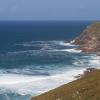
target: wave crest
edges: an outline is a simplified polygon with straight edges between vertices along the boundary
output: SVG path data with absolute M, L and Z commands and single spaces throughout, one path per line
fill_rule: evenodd
M 1 74 L 0 77 L 0 87 L 2 90 L 2 88 L 6 90 L 4 91 L 8 90 L 12 91 L 21 95 L 32 94 L 32 95 L 35 94 L 39 94 L 47 91 L 54 88 L 58 87 L 58 86 L 69 82 L 76 79 L 73 77 L 76 76 L 78 74 L 83 73 L 83 69 L 79 69 L 77 70 L 70 70 L 66 72 L 63 72 L 63 73 L 50 76 L 44 76 L 46 77 L 40 76 L 41 77 L 37 76 L 22 75 L 10 74 Z

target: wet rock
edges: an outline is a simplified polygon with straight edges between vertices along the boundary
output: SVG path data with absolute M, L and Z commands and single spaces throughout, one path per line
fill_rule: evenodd
M 69 43 L 71 41 L 69 40 L 65 40 L 64 43 Z
M 87 68 L 85 72 L 84 70 L 84 74 L 89 74 L 87 73 L 93 72 L 97 70 L 96 68 Z

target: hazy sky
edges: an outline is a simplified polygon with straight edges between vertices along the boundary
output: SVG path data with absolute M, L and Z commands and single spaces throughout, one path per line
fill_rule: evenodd
M 20 20 L 38 20 L 100 20 L 100 0 L 0 0 L 0 20 L 15 20 L 13 19 Z

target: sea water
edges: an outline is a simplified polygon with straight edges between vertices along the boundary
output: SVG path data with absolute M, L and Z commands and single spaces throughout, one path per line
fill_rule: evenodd
M 74 45 L 73 46 L 72 41 L 67 43 L 63 42 L 66 40 L 73 40 L 92 22 L 88 21 L 1 21 L 0 24 L 0 100 L 30 100 L 32 96 L 35 96 L 62 85 L 72 81 L 75 80 L 75 76 L 79 74 L 82 74 L 85 69 L 91 67 L 96 67 L 100 66 L 100 57 L 97 56 L 93 54 L 86 54 L 81 52 L 81 50 L 77 50 L 78 46 L 79 45 Z

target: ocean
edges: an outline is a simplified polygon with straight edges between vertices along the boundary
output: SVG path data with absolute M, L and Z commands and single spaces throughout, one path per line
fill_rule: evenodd
M 82 74 L 85 69 L 91 67 L 96 67 L 100 66 L 100 57 L 94 54 L 90 54 L 82 53 L 81 50 L 77 50 L 78 46 L 79 45 L 73 45 L 72 43 L 75 38 L 92 22 L 90 21 L 0 21 L 0 100 L 29 100 L 33 97 L 31 96 L 36 96 L 47 91 L 55 88 L 64 84 L 72 81 L 76 79 L 75 76 L 79 74 Z M 68 41 L 70 40 L 72 41 L 67 43 L 63 42 L 66 40 Z

